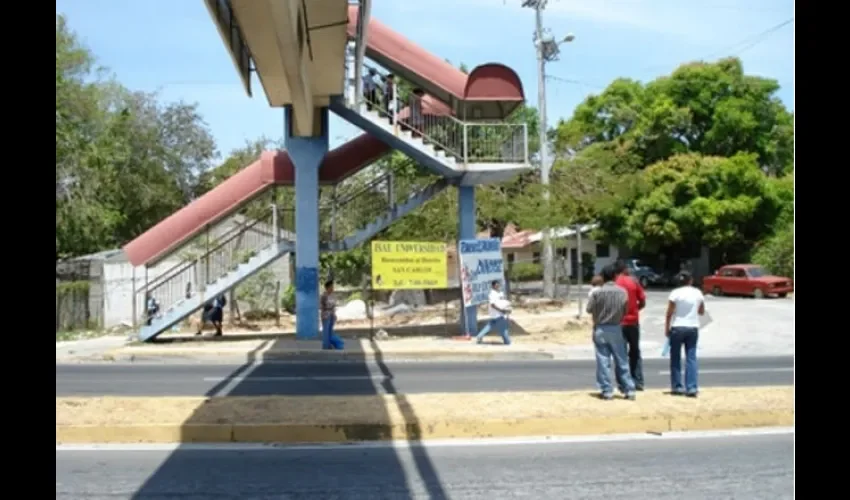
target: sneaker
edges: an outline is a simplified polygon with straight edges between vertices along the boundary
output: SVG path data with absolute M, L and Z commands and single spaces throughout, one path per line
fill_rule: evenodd
M 632 401 L 636 400 L 636 394 L 634 393 L 629 393 L 625 395 L 625 399 L 628 400 Z
M 603 393 L 600 395 L 600 399 L 605 400 L 612 400 L 613 398 L 613 394 L 609 393 Z
M 698 396 L 698 392 L 690 392 L 685 394 L 687 396 L 685 397 L 693 398 L 697 398 Z
M 635 387 L 636 391 L 640 391 L 643 392 L 645 390 L 643 385 L 636 385 Z

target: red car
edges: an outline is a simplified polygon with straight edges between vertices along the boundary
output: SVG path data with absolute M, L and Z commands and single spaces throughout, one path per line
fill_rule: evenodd
M 704 293 L 710 293 L 716 296 L 727 295 L 745 295 L 757 298 L 773 295 L 785 297 L 794 290 L 792 278 L 769 275 L 765 269 L 760 266 L 748 264 L 725 265 L 717 270 L 714 275 L 704 277 L 702 286 Z

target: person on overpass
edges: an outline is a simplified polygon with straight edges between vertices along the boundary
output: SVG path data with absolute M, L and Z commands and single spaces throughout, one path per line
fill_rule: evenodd
M 672 291 L 669 297 L 665 325 L 665 333 L 670 343 L 670 364 L 671 390 L 674 395 L 685 395 L 691 397 L 698 397 L 698 372 L 697 349 L 700 321 L 699 316 L 705 315 L 705 299 L 702 292 L 697 288 L 693 286 L 693 276 L 687 271 L 681 271 L 678 276 L 680 286 Z M 684 387 L 682 381 L 681 355 L 683 346 L 685 351 L 685 368 Z
M 394 76 L 392 73 L 388 73 L 384 79 L 383 96 L 383 107 L 392 124 L 393 122 L 393 102 L 396 90 Z
M 413 137 L 422 137 L 425 132 L 424 130 L 425 126 L 424 119 L 423 99 L 425 94 L 423 90 L 419 88 L 415 88 L 412 92 L 410 96 L 408 124 Z
M 640 334 L 639 311 L 646 306 L 646 296 L 643 287 L 630 275 L 628 266 L 623 260 L 618 259 L 615 264 L 615 270 L 617 274 L 616 284 L 627 291 L 628 299 L 628 307 L 621 324 L 624 337 L 627 347 L 630 371 L 637 391 L 644 391 L 644 378 L 642 368 L 642 358 L 640 350 Z
M 477 335 L 475 338 L 477 344 L 483 343 L 483 339 L 492 329 L 496 329 L 501 336 L 505 345 L 511 345 L 511 340 L 508 329 L 509 325 L 508 319 L 508 315 L 510 311 L 510 303 L 506 300 L 504 295 L 501 290 L 501 282 L 495 279 L 491 284 L 491 289 L 488 297 L 490 318 L 488 322 Z
M 613 387 L 611 381 L 611 360 L 613 356 L 615 373 L 619 388 L 624 393 L 625 399 L 635 400 L 635 384 L 629 372 L 629 367 L 625 341 L 623 336 L 621 322 L 627 310 L 628 295 L 626 291 L 615 284 L 616 272 L 614 266 L 608 265 L 603 268 L 601 272 L 604 283 L 601 288 L 590 296 L 586 308 L 586 312 L 591 315 L 594 327 L 593 338 L 597 365 L 596 376 L 602 399 L 609 400 L 613 398 Z
M 374 68 L 369 68 L 367 73 L 362 77 L 363 93 L 366 103 L 367 110 L 371 111 L 375 105 L 379 104 L 377 96 L 377 88 L 378 84 L 375 80 L 377 73 Z
M 344 347 L 344 342 L 340 337 L 335 334 L 334 329 L 336 318 L 336 299 L 333 294 L 334 292 L 334 281 L 328 280 L 324 286 L 324 291 L 320 298 L 320 312 L 322 324 L 323 344 L 323 349 L 331 349 L 342 350 Z

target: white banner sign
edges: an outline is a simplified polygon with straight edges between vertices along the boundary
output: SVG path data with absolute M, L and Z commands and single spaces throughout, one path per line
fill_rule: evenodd
M 500 239 L 494 238 L 490 239 L 460 240 L 458 244 L 458 256 L 461 280 L 461 286 L 464 306 L 468 307 L 488 302 L 488 296 L 493 281 L 498 281 L 504 285 L 504 270 Z

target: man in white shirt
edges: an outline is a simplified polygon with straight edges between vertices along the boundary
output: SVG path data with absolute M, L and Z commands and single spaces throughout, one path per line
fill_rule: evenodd
M 669 297 L 666 315 L 665 331 L 670 343 L 670 363 L 671 387 L 673 394 L 691 397 L 698 397 L 698 376 L 697 345 L 699 333 L 700 317 L 705 314 L 705 300 L 701 291 L 693 285 L 693 277 L 688 271 L 681 271 L 678 277 L 681 286 L 673 290 Z M 681 359 L 682 347 L 685 351 L 685 375 L 684 386 L 682 379 Z
M 489 333 L 491 329 L 496 329 L 500 334 L 505 344 L 510 346 L 511 340 L 508 331 L 508 324 L 507 315 L 510 311 L 510 305 L 501 291 L 501 283 L 497 280 L 491 283 L 491 288 L 488 299 L 490 320 L 475 337 L 476 343 L 481 344 L 485 336 Z

